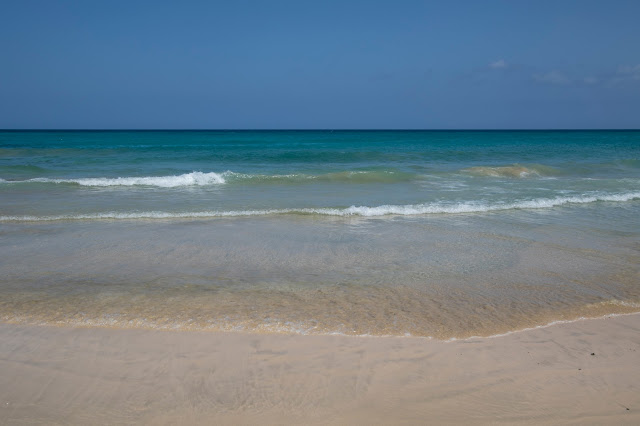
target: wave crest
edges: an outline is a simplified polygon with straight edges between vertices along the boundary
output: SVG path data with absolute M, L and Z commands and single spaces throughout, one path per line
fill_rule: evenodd
M 229 182 L 281 183 L 303 183 L 311 181 L 324 182 L 349 183 L 389 183 L 409 181 L 416 178 L 415 174 L 398 171 L 386 170 L 357 171 L 350 171 L 334 172 L 322 174 L 299 174 L 265 175 L 257 175 L 228 172 L 225 175 Z
M 144 177 L 128 177 L 106 178 L 94 178 L 60 179 L 38 178 L 31 179 L 25 182 L 58 183 L 70 183 L 85 186 L 107 187 L 112 186 L 154 186 L 167 188 L 185 186 L 194 186 L 215 185 L 224 184 L 226 181 L 223 174 L 214 173 L 193 172 L 185 174 L 170 176 Z
M 510 203 L 497 203 L 489 204 L 471 201 L 452 204 L 435 203 L 429 204 L 397 205 L 383 205 L 374 207 L 364 206 L 352 206 L 345 208 L 304 208 L 226 211 L 180 212 L 164 212 L 160 211 L 142 212 L 110 212 L 90 214 L 47 216 L 0 216 L 0 221 L 40 221 L 73 220 L 126 219 L 165 219 L 198 218 L 258 216 L 285 214 L 340 216 L 347 217 L 351 216 L 372 217 L 397 215 L 404 216 L 412 216 L 432 214 L 448 214 L 481 213 L 497 211 L 524 209 L 542 209 L 571 204 L 586 204 L 596 202 L 625 202 L 640 199 L 640 191 L 630 193 L 594 195 L 590 196 L 560 197 L 545 199 L 526 200 Z
M 410 181 L 415 178 L 415 174 L 397 171 L 380 170 L 372 171 L 348 171 L 328 173 L 315 175 L 309 174 L 282 174 L 270 175 L 238 173 L 230 171 L 219 173 L 211 172 L 207 173 L 195 171 L 187 174 L 169 176 L 98 178 L 34 178 L 26 180 L 8 180 L 0 179 L 0 182 L 13 184 L 24 183 L 38 183 L 71 184 L 98 187 L 123 186 L 151 186 L 167 188 L 187 186 L 196 186 L 219 185 L 228 183 L 289 184 L 304 183 L 312 181 L 323 182 L 354 183 L 389 183 Z

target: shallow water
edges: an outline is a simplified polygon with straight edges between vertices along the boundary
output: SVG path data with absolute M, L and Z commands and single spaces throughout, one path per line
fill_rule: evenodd
M 640 311 L 640 132 L 18 132 L 0 133 L 0 318 L 7 322 L 165 328 L 427 336 L 443 338 L 489 335 L 584 316 Z

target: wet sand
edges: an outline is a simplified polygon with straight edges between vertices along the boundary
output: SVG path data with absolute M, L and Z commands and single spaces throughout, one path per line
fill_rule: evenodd
M 444 342 L 419 338 L 257 334 L 36 326 L 0 324 L 0 424 L 421 424 L 640 424 L 640 315 L 629 315 L 555 325 L 501 336 Z

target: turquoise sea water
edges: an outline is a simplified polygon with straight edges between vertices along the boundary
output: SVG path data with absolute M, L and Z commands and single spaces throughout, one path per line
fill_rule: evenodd
M 415 335 L 449 337 L 500 332 L 583 315 L 640 310 L 639 256 L 640 238 L 640 131 L 42 131 L 30 132 L 0 131 L 0 276 L 0 316 L 6 321 L 128 326 Z
M 10 132 L 0 134 L 0 194 L 6 199 L 1 212 L 3 220 L 25 216 L 34 219 L 86 216 L 96 217 L 158 216 L 188 215 L 201 216 L 263 214 L 266 209 L 335 215 L 357 215 L 411 214 L 489 210 L 525 207 L 549 207 L 567 202 L 590 202 L 594 199 L 628 201 L 638 196 L 640 189 L 640 132 L 347 132 L 306 131 L 292 132 L 230 132 Z

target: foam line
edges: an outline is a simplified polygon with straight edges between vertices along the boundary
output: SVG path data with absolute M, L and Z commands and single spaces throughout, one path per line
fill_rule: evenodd
M 283 214 L 312 214 L 332 216 L 351 216 L 372 217 L 392 215 L 408 216 L 413 215 L 476 213 L 517 209 L 542 209 L 571 204 L 586 204 L 596 202 L 625 202 L 640 199 L 640 191 L 631 193 L 594 195 L 578 197 L 561 197 L 523 201 L 511 203 L 501 203 L 489 204 L 477 202 L 470 202 L 454 204 L 442 204 L 438 203 L 409 205 L 384 205 L 375 207 L 361 206 L 353 206 L 346 208 L 314 208 L 229 211 L 173 212 L 152 211 L 148 212 L 110 212 L 90 214 L 43 216 L 0 216 L 0 221 L 40 221 L 73 220 L 124 219 L 151 219 L 196 218 L 233 217 L 274 215 Z
M 6 183 L 26 183 L 30 182 L 45 183 L 66 183 L 77 184 L 83 186 L 95 186 L 99 187 L 120 186 L 154 186 L 167 188 L 185 186 L 194 186 L 215 185 L 224 184 L 226 181 L 223 174 L 215 173 L 192 172 L 186 174 L 170 176 L 142 177 L 93 178 L 63 179 L 39 178 L 30 179 L 25 181 L 3 181 Z

